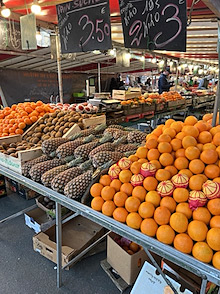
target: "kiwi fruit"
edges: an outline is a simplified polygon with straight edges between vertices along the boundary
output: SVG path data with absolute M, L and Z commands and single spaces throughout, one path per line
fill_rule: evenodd
M 28 131 L 28 135 L 30 136 L 35 132 L 36 133 L 41 132 L 41 128 L 40 127 L 36 127 L 33 133 L 31 135 Z
M 15 153 L 16 151 L 16 149 L 14 148 L 10 148 L 7 150 L 8 154 Z
M 44 133 L 48 133 L 49 131 L 49 126 L 46 126 L 43 130 Z
M 33 144 L 37 144 L 39 142 L 40 138 L 36 137 L 33 139 Z
M 62 133 L 58 131 L 55 136 L 55 138 L 57 138 L 62 137 Z
M 78 123 L 78 126 L 82 129 L 84 129 L 84 124 L 82 123 Z
M 52 121 L 52 124 L 56 124 L 58 122 L 58 118 L 54 118 Z
M 55 118 L 57 116 L 57 112 L 56 111 L 52 113 L 51 116 L 53 118 Z
M 55 118 L 51 117 L 49 119 L 48 117 L 48 122 L 53 122 L 51 121 Z
M 26 148 L 26 147 L 22 145 L 23 146 L 18 146 L 16 149 L 16 151 L 19 151 L 27 149 Z
M 55 126 L 53 125 L 49 127 L 49 130 L 50 132 L 54 130 Z
M 69 128 L 69 122 L 66 122 L 64 125 L 65 128 Z
M 59 130 L 60 126 L 61 125 L 56 125 L 58 126 L 55 126 L 54 130 L 57 132 Z
M 79 118 L 78 121 L 78 122 L 82 122 L 83 120 L 83 118 Z
M 58 113 L 57 116 L 58 118 L 62 118 L 60 117 L 64 116 L 64 112 L 62 111 Z
M 35 137 L 41 138 L 42 134 L 43 133 L 39 132 L 35 134 Z
M 61 121 L 63 122 L 60 122 L 60 126 L 63 126 L 65 123 L 65 121 Z
M 65 126 L 61 126 L 59 129 L 59 132 L 63 132 L 63 131 L 65 128 Z
M 69 128 L 65 128 L 63 131 L 63 134 L 66 134 L 69 130 Z

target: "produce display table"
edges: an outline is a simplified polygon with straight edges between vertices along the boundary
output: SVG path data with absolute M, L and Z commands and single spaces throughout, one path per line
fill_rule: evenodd
M 151 261 L 166 281 L 168 285 L 170 285 L 174 292 L 176 294 L 177 292 L 157 264 L 149 251 L 149 250 L 171 261 L 181 267 L 193 273 L 202 278 L 201 292 L 199 293 L 204 294 L 205 292 L 207 281 L 213 282 L 220 287 L 220 271 L 209 265 L 201 262 L 188 255 L 182 253 L 170 246 L 168 246 L 135 230 L 104 215 L 94 210 L 89 207 L 54 191 L 48 188 L 2 166 L 0 166 L 1 174 L 18 182 L 44 196 L 50 197 L 50 199 L 56 202 L 56 232 L 57 254 L 57 287 L 60 287 L 62 283 L 62 271 L 61 258 L 62 234 L 61 205 L 69 209 L 79 215 L 81 215 L 95 222 L 112 231 L 137 243 L 143 247 Z M 68 265 L 72 264 L 71 261 Z

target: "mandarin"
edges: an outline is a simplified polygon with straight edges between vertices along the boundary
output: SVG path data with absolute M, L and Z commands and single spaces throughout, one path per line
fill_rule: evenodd
M 157 240 L 165 244 L 169 244 L 168 245 L 172 244 L 175 236 L 175 233 L 173 229 L 168 225 L 161 225 L 157 230 L 156 234 L 156 238 L 159 239 Z
M 185 233 L 179 233 L 181 234 L 177 234 L 174 239 L 173 244 L 176 249 L 184 253 L 189 254 L 192 252 L 193 244 L 193 242 L 191 238 Z
M 150 218 L 147 218 L 143 220 L 140 227 L 141 232 L 148 236 L 153 237 L 155 237 L 158 227 L 158 226 L 154 219 Z

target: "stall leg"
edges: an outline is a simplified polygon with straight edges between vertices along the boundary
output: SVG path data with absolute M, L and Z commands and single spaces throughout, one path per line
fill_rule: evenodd
M 62 268 L 62 230 L 61 213 L 61 206 L 60 204 L 56 202 L 56 235 L 57 253 L 57 288 L 60 288 L 62 284 L 62 272 L 61 274 Z
M 206 292 L 207 280 L 208 279 L 204 278 L 203 277 L 200 291 L 200 294 L 205 294 Z
M 163 272 L 162 270 L 153 257 L 149 251 L 147 247 L 144 247 L 144 249 L 145 251 L 152 263 L 156 268 L 159 273 L 160 275 L 161 273 L 161 275 L 166 282 L 168 286 L 171 286 L 169 287 L 173 290 L 174 294 L 178 294 L 177 290 L 174 287 L 170 281 Z

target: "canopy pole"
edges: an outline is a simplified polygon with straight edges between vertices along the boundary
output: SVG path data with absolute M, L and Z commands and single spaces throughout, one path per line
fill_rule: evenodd
M 57 63 L 58 77 L 59 93 L 59 97 L 60 103 L 64 104 L 63 99 L 63 84 L 62 80 L 61 63 L 60 48 L 60 44 L 58 28 L 56 26 L 56 47 Z
M 98 90 L 100 94 L 101 92 L 101 74 L 100 63 L 98 63 Z
M 175 91 L 177 91 L 178 82 L 179 72 L 179 68 L 178 70 L 179 65 L 179 61 L 177 61 L 176 66 L 177 66 L 176 71 L 176 78 L 175 87 Z

